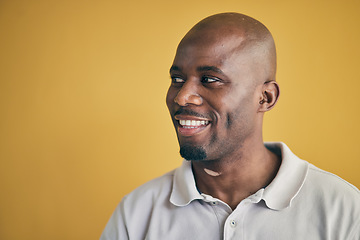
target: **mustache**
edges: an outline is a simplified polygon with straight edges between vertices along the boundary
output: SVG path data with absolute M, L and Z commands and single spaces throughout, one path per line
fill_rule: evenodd
M 209 119 L 209 117 L 203 114 L 197 112 L 193 110 L 185 108 L 181 108 L 177 110 L 174 114 L 174 116 L 179 115 L 186 115 L 193 116 L 206 119 Z

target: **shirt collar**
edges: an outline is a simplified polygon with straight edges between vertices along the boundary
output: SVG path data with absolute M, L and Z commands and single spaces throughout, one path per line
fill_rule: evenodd
M 279 142 L 275 142 L 271 143 L 265 143 L 265 146 L 270 150 L 276 153 L 281 154 L 282 162 L 278 172 L 274 180 L 262 191 L 258 192 L 269 208 L 275 210 L 281 210 L 291 206 L 291 202 L 299 192 L 305 180 L 308 170 L 308 163 L 305 161 L 300 159 L 292 153 L 290 149 L 283 143 Z M 198 192 L 191 166 L 191 162 L 184 160 L 182 166 L 176 169 L 173 178 L 173 187 L 170 198 L 171 203 L 177 206 L 186 206 L 192 201 L 198 199 L 204 199 L 204 197 Z
M 203 199 L 203 198 L 198 191 L 196 185 L 191 165 L 191 161 L 183 160 L 183 164 L 178 168 L 175 171 L 173 179 L 173 187 L 170 198 L 171 203 L 177 206 L 184 206 L 188 205 L 192 201 L 198 199 Z
M 276 176 L 272 182 L 266 187 L 263 193 L 263 198 L 265 202 L 268 207 L 274 210 L 281 210 L 291 206 L 291 202 L 296 196 L 299 192 L 303 185 L 305 181 L 308 171 L 309 164 L 305 161 L 300 159 L 295 155 L 291 151 L 284 143 L 278 142 L 279 143 L 273 142 L 275 143 L 265 143 L 265 146 L 271 151 L 275 152 L 281 151 L 282 162 L 278 172 Z

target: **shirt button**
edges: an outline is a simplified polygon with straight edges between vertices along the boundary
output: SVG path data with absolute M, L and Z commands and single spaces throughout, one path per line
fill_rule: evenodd
M 214 201 L 210 203 L 213 205 L 217 205 L 217 202 Z
M 236 222 L 235 220 L 231 220 L 230 222 L 230 226 L 234 228 L 235 228 L 237 223 Z

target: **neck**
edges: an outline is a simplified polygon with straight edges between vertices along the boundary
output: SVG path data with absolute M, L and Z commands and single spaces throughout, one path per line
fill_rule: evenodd
M 267 149 L 262 142 L 256 149 L 253 145 L 249 148 L 242 147 L 241 154 L 237 154 L 234 158 L 221 159 L 212 161 L 193 161 L 192 164 L 195 178 L 198 189 L 203 193 L 208 194 L 225 202 L 233 209 L 244 199 L 258 191 L 258 190 L 267 186 L 274 178 L 280 166 L 281 161 L 278 156 Z

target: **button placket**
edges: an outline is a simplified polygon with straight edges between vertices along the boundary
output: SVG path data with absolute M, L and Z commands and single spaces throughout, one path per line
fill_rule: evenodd
M 244 233 L 244 226 L 245 216 L 248 210 L 252 203 L 249 199 L 244 199 L 243 201 L 239 203 L 239 204 L 228 217 L 224 226 L 224 235 L 223 239 L 226 240 L 239 239 L 243 239 Z

